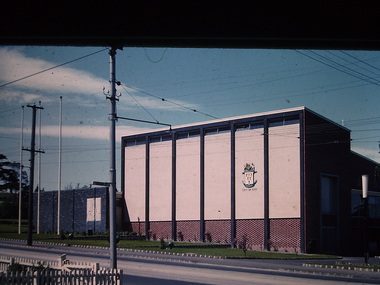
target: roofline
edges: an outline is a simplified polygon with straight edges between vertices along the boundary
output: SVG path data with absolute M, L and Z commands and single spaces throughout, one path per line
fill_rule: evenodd
M 370 162 L 379 166 L 380 166 L 380 163 L 373 160 L 367 157 L 352 150 L 351 149 L 351 154 L 355 155 Z
M 249 119 L 249 118 L 265 116 L 274 115 L 283 113 L 287 113 L 301 111 L 306 110 L 306 108 L 302 106 L 303 107 L 299 107 L 277 110 L 251 114 L 225 118 L 199 122 L 181 125 L 179 125 L 171 127 L 171 130 L 183 129 L 184 128 L 194 127 L 226 122 L 238 120 Z M 161 128 L 146 132 L 137 132 L 133 134 L 122 136 L 122 138 L 126 137 L 137 136 L 145 134 L 150 134 L 168 131 L 168 130 L 167 126 L 166 128 Z
M 170 128 L 170 131 L 187 128 L 197 127 L 214 124 L 232 121 L 241 120 L 257 117 L 268 116 L 284 113 L 299 112 L 306 111 L 322 119 L 327 121 L 332 124 L 348 132 L 351 132 L 351 130 L 331 120 L 326 117 L 315 112 L 310 109 L 303 106 L 299 106 L 301 107 L 296 107 L 292 108 L 276 110 L 245 115 L 238 116 L 212 120 L 193 123 L 180 125 L 175 126 Z M 143 135 L 156 134 L 162 132 L 168 131 L 168 127 L 164 128 L 161 128 L 150 131 L 145 131 L 137 132 L 133 134 L 122 136 L 122 139 L 127 137 L 131 137 Z
M 332 124 L 349 132 L 351 132 L 351 130 L 346 127 L 343 126 L 338 123 L 337 123 L 326 117 L 318 113 L 317 113 L 314 111 L 305 107 L 305 110 L 327 121 Z

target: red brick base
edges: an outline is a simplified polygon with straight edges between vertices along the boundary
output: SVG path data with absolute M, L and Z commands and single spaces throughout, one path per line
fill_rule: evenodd
M 271 250 L 275 250 L 293 252 L 300 252 L 300 248 L 301 244 L 300 239 L 300 219 L 295 218 L 291 219 L 270 219 L 270 242 L 272 247 Z
M 294 218 L 286 219 L 270 219 L 270 237 L 269 244 L 272 251 L 300 252 L 300 219 Z M 253 220 L 236 220 L 236 242 L 241 241 L 244 235 L 246 236 L 248 249 L 259 250 L 264 250 L 264 220 Z M 231 229 L 230 220 L 211 220 L 205 222 L 205 242 L 230 243 Z M 200 221 L 177 221 L 177 232 L 176 241 L 200 241 Z M 165 221 L 163 222 L 150 222 L 150 239 L 154 239 L 158 240 L 162 238 L 166 240 L 172 240 L 171 221 Z M 139 233 L 139 223 L 136 222 L 131 225 L 134 232 Z M 145 221 L 140 221 L 140 233 L 145 234 Z
M 265 249 L 264 248 L 264 220 L 237 220 L 236 223 L 236 236 L 237 242 L 241 241 L 243 236 L 246 235 L 247 239 L 247 245 L 248 249 L 261 250 Z

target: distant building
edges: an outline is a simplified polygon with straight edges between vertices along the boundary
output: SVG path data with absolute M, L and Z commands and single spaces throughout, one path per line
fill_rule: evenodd
M 233 245 L 246 235 L 250 248 L 293 252 L 353 254 L 361 255 L 363 251 L 363 226 L 361 190 L 361 174 L 369 174 L 370 210 L 371 214 L 369 239 L 372 252 L 380 252 L 380 185 L 379 164 L 350 151 L 350 131 L 304 107 L 296 108 L 194 124 L 146 133 L 122 137 L 122 190 L 127 207 L 123 226 L 152 238 L 177 240 L 225 242 Z
M 109 202 L 108 188 L 94 188 L 80 189 L 64 190 L 60 191 L 61 198 L 60 217 L 60 230 L 65 232 L 93 234 L 98 233 L 104 233 L 108 230 L 109 220 L 108 206 Z M 58 191 L 44 191 L 40 193 L 40 233 L 57 233 L 58 205 Z M 34 226 L 37 227 L 38 199 L 38 194 L 34 192 Z

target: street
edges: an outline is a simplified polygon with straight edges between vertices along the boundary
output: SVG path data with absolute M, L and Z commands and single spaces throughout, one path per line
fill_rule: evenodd
M 118 268 L 123 270 L 124 275 L 123 283 L 135 285 L 140 284 L 166 284 L 170 285 L 211 284 L 225 285 L 268 284 L 378 284 L 380 280 L 379 273 L 358 273 L 350 271 L 328 270 L 320 270 L 302 267 L 302 261 L 287 260 L 283 261 L 257 260 L 235 260 L 171 256 L 148 253 L 137 253 L 118 250 Z M 37 259 L 47 261 L 56 261 L 61 254 L 67 254 L 67 259 L 75 261 L 86 261 L 97 262 L 104 267 L 109 267 L 109 250 L 105 248 L 93 248 L 71 247 L 36 244 L 30 247 L 0 240 L 0 254 L 10 256 Z

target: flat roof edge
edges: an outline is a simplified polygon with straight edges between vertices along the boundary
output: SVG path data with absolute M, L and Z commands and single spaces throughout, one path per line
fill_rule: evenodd
M 200 126 L 209 125 L 219 123 L 227 122 L 237 120 L 249 119 L 250 118 L 266 116 L 274 115 L 283 113 L 287 113 L 301 111 L 306 110 L 306 108 L 302 106 L 303 107 L 298 107 L 271 111 L 256 113 L 244 115 L 232 117 L 228 117 L 224 118 L 211 120 L 187 124 L 174 126 L 171 127 L 171 130 L 175 130 L 180 129 Z M 122 136 L 122 138 L 126 137 L 130 137 L 142 135 L 147 134 L 147 135 L 162 132 L 168 131 L 168 128 L 160 128 L 158 129 L 146 132 L 140 132 L 133 134 Z

